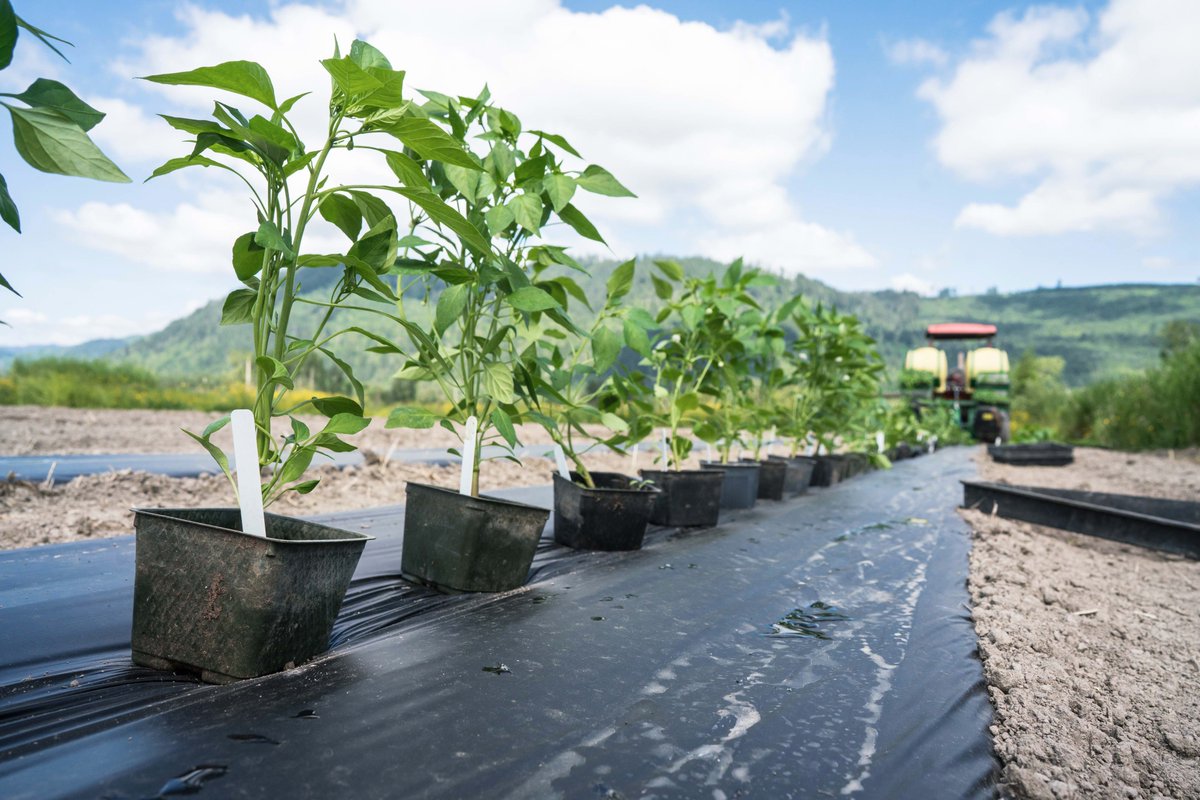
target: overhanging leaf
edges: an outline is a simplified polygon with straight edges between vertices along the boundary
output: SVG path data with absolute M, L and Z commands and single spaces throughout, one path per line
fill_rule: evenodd
M 525 286 L 506 296 L 504 300 L 509 304 L 520 311 L 531 312 L 543 311 L 561 307 L 559 303 L 547 292 L 535 286 Z
M 127 183 L 131 180 L 110 160 L 99 149 L 79 126 L 56 112 L 38 108 L 28 109 L 8 107 L 12 117 L 14 142 L 19 153 L 30 166 L 49 173 L 83 177 L 112 182 Z
M 392 410 L 385 424 L 385 428 L 402 428 L 425 429 L 432 428 L 438 421 L 440 417 L 427 409 L 418 407 L 399 407 Z
M 582 188 L 593 193 L 616 197 L 635 197 L 637 196 L 625 187 L 610 173 L 605 169 L 597 165 L 589 165 L 576 179 L 577 184 Z
M 3 175 L 0 175 L 0 218 L 16 231 L 20 232 L 20 222 L 18 209 L 11 197 L 8 191 L 6 181 Z M 13 289 L 5 283 L 6 288 Z
M 73 122 L 85 131 L 89 131 L 104 118 L 105 114 L 95 109 L 75 95 L 73 91 L 60 82 L 44 78 L 37 78 L 24 92 L 12 96 L 30 106 L 55 111 Z
M 266 70 L 256 62 L 240 61 L 225 62 L 211 67 L 203 67 L 185 72 L 170 73 L 147 76 L 142 79 L 161 84 L 202 86 L 228 91 L 256 100 L 274 110 L 277 106 L 272 82 Z
M 581 235 L 594 241 L 607 244 L 599 232 L 586 216 L 569 203 L 558 212 L 559 217 Z
M 418 154 L 421 158 L 439 161 L 471 169 L 482 170 L 481 166 L 473 155 L 466 151 L 458 140 L 448 134 L 434 122 L 417 117 L 407 117 L 398 120 L 382 128 L 385 132 L 390 133 Z

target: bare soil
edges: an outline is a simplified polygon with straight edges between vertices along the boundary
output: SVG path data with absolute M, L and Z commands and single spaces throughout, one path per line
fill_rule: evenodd
M 975 532 L 969 584 L 977 633 L 996 718 L 992 733 L 1003 768 L 1004 794 L 1021 798 L 1200 798 L 1200 563 L 1141 548 L 986 515 L 978 511 L 962 511 Z M 1067 467 L 1014 467 L 993 463 L 981 448 L 978 460 L 982 479 L 1021 485 L 1080 489 L 1191 500 L 1200 499 L 1200 464 L 1190 454 L 1169 457 L 1077 448 L 1075 464 Z
M 68 483 L 48 486 L 0 478 L 0 550 L 131 534 L 133 507 L 226 507 L 236 504 L 231 486 L 223 475 L 177 478 L 126 470 L 76 478 Z M 197 432 L 219 415 L 199 412 L 98 410 L 7 406 L 0 424 L 0 454 L 22 455 L 200 452 L 198 446 L 180 431 L 181 426 Z M 279 514 L 302 515 L 349 510 L 404 503 L 404 483 L 414 481 L 449 487 L 458 487 L 459 467 L 404 463 L 388 458 L 398 449 L 450 447 L 458 441 L 441 427 L 427 430 L 388 430 L 379 419 L 352 440 L 367 458 L 363 466 L 318 469 L 312 473 L 322 482 L 310 495 L 288 495 L 269 509 Z M 481 467 L 481 490 L 549 483 L 553 464 L 545 458 L 526 457 L 522 466 L 506 460 L 489 460 Z M 589 469 L 630 473 L 653 466 L 647 453 L 638 461 L 608 452 L 584 457 Z M 548 443 L 545 431 L 527 425 L 518 431 L 524 444 Z

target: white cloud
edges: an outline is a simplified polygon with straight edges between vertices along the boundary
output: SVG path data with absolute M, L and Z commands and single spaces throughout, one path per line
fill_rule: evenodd
M 3 319 L 11 325 L 26 325 L 43 323 L 47 321 L 48 317 L 43 313 L 19 307 L 15 307 L 7 309 L 3 313 Z
M 91 131 L 91 136 L 106 154 L 119 164 L 155 167 L 171 158 L 188 154 L 188 147 L 184 142 L 186 135 L 172 129 L 162 120 L 137 105 L 122 99 L 111 97 L 90 98 L 92 105 L 106 114 L 104 121 Z
M 273 7 L 265 17 L 235 16 L 190 5 L 180 12 L 183 35 L 151 37 L 114 67 L 122 76 L 144 75 L 251 57 L 262 62 L 276 79 L 281 98 L 316 87 L 318 91 L 298 105 L 302 134 L 315 142 L 322 123 L 321 95 L 329 81 L 317 60 L 330 54 L 334 35 L 346 47 L 355 34 L 372 42 L 408 72 L 407 86 L 473 94 L 487 81 L 498 102 L 519 112 L 526 126 L 562 132 L 584 154 L 607 167 L 640 196 L 638 200 L 579 199 L 619 255 L 668 249 L 688 251 L 711 246 L 715 257 L 734 255 L 795 270 L 814 265 L 829 269 L 870 266 L 876 261 L 849 233 L 832 231 L 802 217 L 785 188 L 800 165 L 822 156 L 828 148 L 827 101 L 833 85 L 834 59 L 825 37 L 793 32 L 786 16 L 761 26 L 738 24 L 724 31 L 644 6 L 587 13 L 568 11 L 556 0 L 430 4 L 376 0 L 346 0 L 338 6 L 318 7 L 295 3 Z M 205 224 L 240 231 L 222 212 L 191 202 L 171 212 L 139 212 L 131 207 L 110 206 L 109 221 L 126 220 L 138 236 L 109 232 L 102 237 L 109 249 L 136 257 L 136 241 Z M 205 114 L 213 99 L 211 90 L 141 84 L 152 110 L 112 101 L 112 131 L 103 141 L 112 148 L 125 148 L 152 112 L 182 110 Z M 157 133 L 140 152 L 120 152 L 133 162 L 172 154 Z M 101 211 L 93 205 L 68 214 L 75 227 L 94 231 Z M 186 260 L 195 270 L 214 261 L 206 244 Z
M 888 43 L 884 45 L 885 52 L 890 61 L 899 65 L 924 65 L 943 66 L 949 61 L 949 56 L 940 46 L 923 39 L 915 38 Z
M 117 254 L 131 262 L 164 271 L 204 272 L 222 274 L 230 274 L 230 250 L 235 238 L 253 227 L 253 211 L 249 202 L 234 194 L 209 191 L 198 195 L 193 202 L 185 202 L 168 211 L 160 212 L 142 210 L 125 203 L 115 204 L 89 202 L 72 211 L 58 211 L 53 214 L 55 221 L 71 230 L 77 242 L 99 250 Z
M 1194 32 L 1200 29 L 1200 4 L 1189 0 L 1115 0 L 1094 19 L 1081 9 L 1032 7 L 1021 18 L 1002 13 L 990 23 L 988 38 L 975 43 L 972 53 L 956 65 L 952 78 L 926 80 L 918 94 L 933 104 L 943 121 L 933 145 L 938 158 L 947 167 L 972 181 L 1031 179 L 1036 185 L 1014 204 L 971 203 L 961 211 L 956 224 L 1002 235 L 1048 234 L 1116 228 L 1146 235 L 1159 227 L 1160 202 L 1171 193 L 1200 183 L 1200 48 L 1195 47 Z
M 932 296 L 937 293 L 937 288 L 930 282 L 911 273 L 905 273 L 894 277 L 890 281 L 890 287 L 895 290 L 903 292 L 907 291 L 916 293 L 925 296 Z

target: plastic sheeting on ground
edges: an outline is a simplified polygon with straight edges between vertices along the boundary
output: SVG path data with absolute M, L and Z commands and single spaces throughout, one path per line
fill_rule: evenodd
M 195 792 L 211 797 L 612 797 L 993 797 L 996 766 L 987 729 L 992 721 L 965 590 L 969 531 L 954 511 L 961 479 L 973 475 L 968 451 L 957 448 L 791 500 L 728 515 L 715 530 L 650 532 L 644 550 L 626 553 L 575 552 L 543 539 L 528 586 L 502 595 L 440 595 L 398 577 L 403 510 L 399 507 L 325 516 L 342 527 L 373 533 L 339 617 L 332 652 L 296 670 L 228 686 L 206 686 L 190 678 L 133 667 L 128 656 L 134 549 L 132 537 L 0 553 L 0 798 L 143 798 Z M 549 487 L 504 494 L 549 506 Z

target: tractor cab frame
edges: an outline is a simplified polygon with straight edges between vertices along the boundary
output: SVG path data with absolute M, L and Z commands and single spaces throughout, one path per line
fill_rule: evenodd
M 959 425 L 979 441 L 1002 442 L 1009 439 L 1009 362 L 1007 353 L 993 344 L 998 331 L 995 325 L 979 323 L 939 323 L 929 325 L 926 330 L 926 345 L 907 352 L 900 388 L 909 394 L 914 410 L 919 416 L 924 408 L 936 406 L 952 408 Z M 956 366 L 950 369 L 945 343 L 954 342 L 982 342 L 979 346 L 957 352 Z

